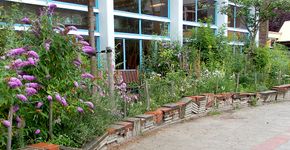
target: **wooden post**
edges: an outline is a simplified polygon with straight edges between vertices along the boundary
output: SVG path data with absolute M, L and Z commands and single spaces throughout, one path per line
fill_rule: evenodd
M 95 53 L 96 51 L 96 45 L 95 47 L 96 43 L 94 34 L 95 28 L 95 20 L 94 9 L 93 11 L 94 7 L 94 2 L 95 4 L 94 0 L 88 0 L 88 15 L 89 25 L 88 23 L 89 31 L 88 29 L 89 35 L 89 40 L 91 47 L 95 49 Z M 96 56 L 92 56 L 90 59 L 91 63 L 90 65 L 91 73 L 92 74 L 95 76 L 97 76 L 97 63 Z M 92 91 L 95 92 L 97 91 Z
M 257 76 L 257 72 L 254 73 L 255 85 L 256 90 L 257 88 L 257 83 L 258 85 Z
M 112 48 L 108 47 L 106 48 L 107 60 L 107 66 L 108 76 L 109 92 L 110 97 L 111 101 L 111 105 L 113 110 L 111 111 L 115 111 L 116 107 L 116 103 L 114 97 L 114 70 L 112 54 Z
M 124 118 L 128 117 L 127 116 L 127 101 L 125 99 L 124 104 Z
M 50 101 L 49 104 L 49 135 L 51 141 L 53 138 L 53 101 Z
M 8 133 L 7 146 L 7 150 L 11 150 L 12 148 L 11 149 L 12 141 L 12 133 L 13 119 L 13 105 L 11 105 L 10 108 L 8 118 L 9 123 L 10 121 L 10 126 L 8 128 Z
M 240 77 L 240 73 L 238 73 L 240 72 L 236 73 L 236 92 L 238 92 L 239 88 L 239 83 Z
M 149 111 L 150 109 L 150 97 L 149 92 L 148 81 L 145 81 L 145 88 L 146 102 L 147 105 L 146 110 Z

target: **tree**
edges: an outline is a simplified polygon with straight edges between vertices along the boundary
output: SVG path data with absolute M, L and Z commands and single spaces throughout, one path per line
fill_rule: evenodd
M 277 15 L 275 12 L 277 10 L 281 10 L 290 11 L 290 1 L 288 0 L 232 0 L 232 1 L 238 9 L 239 10 L 236 14 L 236 17 L 239 18 L 246 27 L 247 30 L 249 31 L 250 43 L 249 53 L 252 53 L 255 47 L 256 47 L 255 40 L 259 30 L 261 23 L 265 22 L 273 18 Z M 230 6 L 224 6 L 226 7 L 222 8 L 222 13 L 230 15 L 231 13 L 229 7 Z

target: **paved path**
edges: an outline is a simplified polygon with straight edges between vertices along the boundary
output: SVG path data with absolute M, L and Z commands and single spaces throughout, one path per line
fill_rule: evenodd
M 239 110 L 229 113 L 224 113 L 220 115 L 208 117 L 177 124 L 146 134 L 139 138 L 115 148 L 115 149 L 126 150 L 290 150 L 290 102 L 282 102 L 284 103 L 279 103 L 261 106 L 253 108 L 248 108 Z

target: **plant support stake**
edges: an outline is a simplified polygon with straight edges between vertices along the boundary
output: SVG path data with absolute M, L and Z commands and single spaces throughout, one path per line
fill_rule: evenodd
M 13 123 L 12 125 L 13 117 L 13 105 L 11 105 L 9 112 L 8 119 L 10 123 L 10 126 L 8 128 L 8 133 L 7 146 L 7 150 L 11 150 L 12 138 L 12 129 Z
M 145 81 L 145 88 L 146 102 L 147 105 L 146 110 L 149 111 L 150 109 L 150 99 L 149 92 L 148 81 Z

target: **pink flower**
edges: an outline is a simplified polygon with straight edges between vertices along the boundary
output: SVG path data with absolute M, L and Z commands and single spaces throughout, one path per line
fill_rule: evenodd
M 86 102 L 84 102 L 89 108 L 94 109 L 94 104 L 92 102 L 88 101 Z
M 18 111 L 19 109 L 19 104 L 18 106 L 17 104 L 13 106 L 13 111 L 14 113 Z
M 7 128 L 11 126 L 11 125 L 10 121 L 6 120 L 3 120 L 2 123 L 6 128 L 7 126 Z
M 47 97 L 48 101 L 50 101 L 51 102 L 53 98 L 51 97 L 53 96 L 48 95 Z
M 32 81 L 37 79 L 33 76 L 29 75 L 23 75 L 23 79 L 28 81 Z
M 28 56 L 34 58 L 39 59 L 39 55 L 34 51 L 28 51 L 27 54 Z
M 18 123 L 22 121 L 22 120 L 18 115 L 16 118 L 16 122 Z
M 40 129 L 37 129 L 37 131 L 36 129 L 34 133 L 37 135 L 40 134 L 41 130 Z
M 92 46 L 84 46 L 82 49 L 84 53 L 88 54 L 89 55 L 93 55 L 91 56 L 95 55 L 95 52 L 94 48 L 90 47 Z
M 57 8 L 57 5 L 52 3 L 52 5 L 51 3 L 48 7 L 48 14 L 51 15 L 54 13 L 55 8 Z
M 75 35 L 76 37 L 79 41 L 83 41 L 85 39 L 80 35 Z
M 77 107 L 77 111 L 80 113 L 83 113 L 84 111 L 81 107 Z
M 23 102 L 26 102 L 28 100 L 26 96 L 22 94 L 17 94 L 16 97 Z
M 62 101 L 62 99 L 59 93 L 58 92 L 55 96 L 56 100 L 60 102 Z
M 67 26 L 66 28 L 69 30 L 77 31 L 78 29 L 74 26 Z
M 77 89 L 79 86 L 78 82 L 74 81 L 74 85 Z
M 63 96 L 61 102 L 64 107 L 68 106 L 68 104 L 65 98 Z
M 42 102 L 37 102 L 35 107 L 39 109 L 40 108 L 44 105 L 43 104 Z
M 49 41 L 48 39 L 44 44 L 44 49 L 45 47 L 46 51 L 49 51 L 51 43 L 50 39 Z
M 27 96 L 31 96 L 37 94 L 37 90 L 33 88 L 29 87 L 26 87 L 25 91 L 26 91 Z
M 82 64 L 81 60 L 77 59 L 76 58 L 73 62 L 76 67 L 82 66 L 80 65 Z
M 85 73 L 80 76 L 83 78 L 88 78 L 93 79 L 95 77 L 91 74 L 89 73 Z
M 25 18 L 21 19 L 21 22 L 25 24 L 30 24 L 31 22 L 29 18 L 27 17 L 23 17 Z
M 26 87 L 30 87 L 35 89 L 39 88 L 39 84 L 37 83 L 26 83 L 25 85 Z
M 35 66 L 37 62 L 37 59 L 36 59 L 29 57 L 28 59 L 29 65 L 34 65 Z
M 90 44 L 88 42 L 84 41 L 80 41 L 78 42 L 84 46 L 90 46 Z
M 13 49 L 8 52 L 7 56 L 15 56 L 23 54 L 25 51 L 26 53 L 26 49 L 22 48 L 15 48 L 17 49 Z
M 8 85 L 12 88 L 17 88 L 21 86 L 22 86 L 22 82 L 17 78 L 14 77 L 10 78 L 10 79 L 8 83 Z

